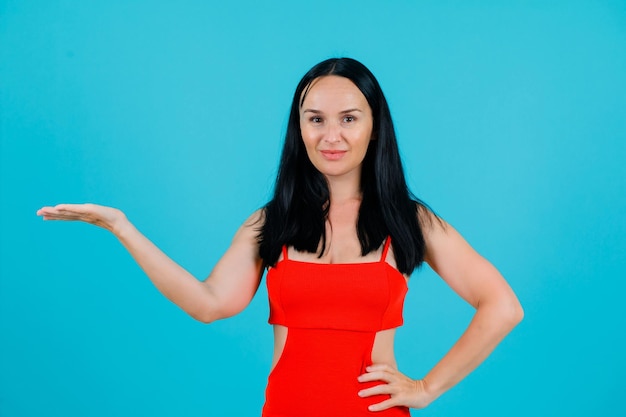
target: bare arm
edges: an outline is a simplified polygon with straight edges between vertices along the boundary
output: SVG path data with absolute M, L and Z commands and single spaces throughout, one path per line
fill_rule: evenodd
M 256 233 L 260 213 L 255 213 L 240 227 L 228 249 L 205 281 L 199 281 L 187 271 L 172 260 L 147 238 L 137 230 L 120 210 L 108 207 L 91 204 L 63 204 L 53 207 L 45 207 L 36 212 L 46 220 L 59 220 L 82 221 L 102 227 L 112 232 L 121 242 L 159 290 L 169 299 L 197 320 L 208 323 L 215 320 L 231 316 L 243 310 L 249 303 L 257 290 L 262 272 L 262 262 L 259 257 Z
M 422 380 L 413 380 L 387 365 L 374 365 L 368 368 L 368 372 L 360 377 L 361 381 L 381 380 L 387 383 L 362 391 L 361 395 L 366 396 L 383 393 L 390 394 L 391 398 L 369 408 L 373 411 L 379 411 L 397 405 L 403 405 L 415 408 L 422 408 L 426 406 L 465 377 L 480 364 L 523 317 L 523 310 L 513 291 L 496 268 L 474 250 L 454 228 L 424 210 L 421 215 L 427 216 L 422 223 L 426 245 L 426 253 L 425 260 L 455 292 L 475 308 L 476 312 L 467 329 L 449 351 Z

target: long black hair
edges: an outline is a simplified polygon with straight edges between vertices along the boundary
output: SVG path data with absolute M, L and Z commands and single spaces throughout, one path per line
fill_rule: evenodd
M 332 58 L 317 64 L 306 73 L 299 83 L 294 94 L 273 197 L 264 208 L 264 221 L 259 234 L 259 251 L 266 267 L 275 265 L 280 255 L 283 245 L 292 246 L 299 251 L 323 254 L 326 247 L 326 233 L 325 224 L 328 214 L 330 198 L 327 180 L 310 162 L 304 146 L 300 128 L 300 108 L 313 81 L 321 76 L 333 75 L 344 77 L 352 81 L 364 95 L 372 111 L 373 119 L 372 137 L 362 165 L 361 184 L 362 198 L 356 228 L 361 247 L 362 256 L 378 249 L 386 237 L 390 235 L 397 267 L 400 272 L 408 275 L 423 262 L 425 243 L 418 215 L 426 208 L 425 204 L 413 196 L 407 187 L 388 104 L 374 75 L 361 62 L 348 58 Z

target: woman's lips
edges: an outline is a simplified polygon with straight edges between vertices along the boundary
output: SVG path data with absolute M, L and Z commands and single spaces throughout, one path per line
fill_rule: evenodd
M 321 151 L 320 151 L 324 158 L 328 160 L 338 160 L 342 158 L 345 154 L 348 151 L 336 150 L 323 150 Z

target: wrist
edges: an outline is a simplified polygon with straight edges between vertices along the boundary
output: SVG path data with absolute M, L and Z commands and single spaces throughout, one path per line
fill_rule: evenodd
M 111 220 L 108 228 L 118 239 L 122 240 L 124 236 L 128 233 L 128 231 L 132 230 L 133 226 L 122 211 L 116 208 L 116 215 Z
M 421 383 L 421 387 L 427 398 L 429 403 L 433 401 L 439 397 L 444 391 L 443 389 L 426 377 L 419 381 Z

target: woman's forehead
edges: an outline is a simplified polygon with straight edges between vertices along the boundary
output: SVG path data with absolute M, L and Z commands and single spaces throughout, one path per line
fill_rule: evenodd
M 365 97 L 356 85 L 349 79 L 344 77 L 333 75 L 329 75 L 314 79 L 302 93 L 301 108 L 314 108 L 318 110 L 326 109 L 330 110 L 337 108 L 344 111 L 346 106 L 369 106 Z

